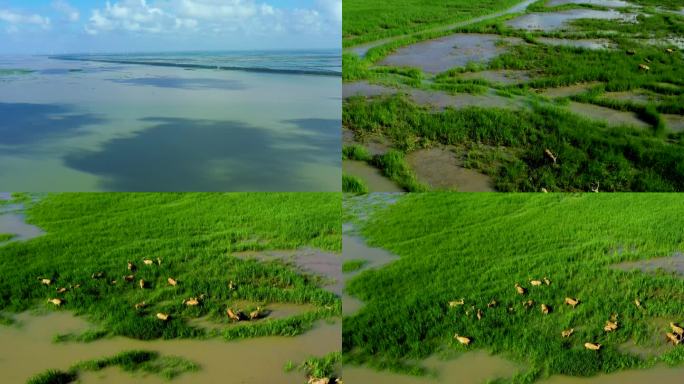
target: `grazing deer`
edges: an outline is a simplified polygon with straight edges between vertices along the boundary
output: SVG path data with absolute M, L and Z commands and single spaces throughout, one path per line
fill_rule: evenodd
M 551 159 L 555 165 L 557 162 L 557 156 L 553 154 L 553 152 L 549 149 L 545 149 L 544 153 Z
M 680 338 L 676 335 L 672 333 L 666 333 L 666 339 L 668 342 L 672 342 L 673 345 L 677 345 L 681 343 L 681 342 Z
M 104 277 L 104 272 L 102 271 L 98 271 L 100 272 L 93 273 L 91 276 L 92 279 L 99 279 Z
M 542 187 L 541 190 L 543 193 L 549 193 L 549 191 L 545 188 Z
M 546 277 L 545 276 L 543 280 L 546 285 L 550 285 L 551 283 L 551 281 Z
M 229 289 L 230 290 L 232 291 L 236 289 L 236 287 L 235 283 L 231 280 L 228 285 Z
M 615 322 L 608 320 L 610 321 L 606 321 L 606 324 L 603 329 L 607 332 L 611 332 L 617 329 L 618 328 L 618 324 L 615 320 Z
M 483 316 L 482 312 L 478 307 L 476 315 L 479 322 Z
M 117 280 L 112 280 L 111 283 L 112 285 L 116 285 L 117 284 Z
M 564 303 L 569 305 L 574 309 L 579 303 L 580 301 L 581 300 L 568 297 L 566 297 Z
M 150 259 L 143 259 L 143 263 L 146 265 L 153 265 L 154 263 L 154 261 Z
M 144 289 L 146 284 L 145 280 L 144 279 L 140 279 L 139 281 L 139 285 L 141 289 Z
M 541 305 L 541 312 L 546 315 L 547 314 L 550 312 L 550 307 L 546 306 L 548 305 L 542 304 Z
M 127 263 L 127 267 L 129 271 L 134 272 L 136 271 L 136 267 L 132 262 L 128 261 Z
M 488 308 L 492 308 L 497 306 L 497 304 L 498 304 L 496 300 L 491 300 L 493 301 L 490 301 L 487 305 Z
M 249 317 L 250 320 L 255 320 L 260 318 L 263 316 L 263 312 L 261 311 L 261 307 L 258 306 L 255 311 L 250 312 Z
M 41 282 L 41 284 L 48 286 L 52 284 L 52 279 L 46 278 L 38 278 Z
M 533 300 L 529 300 L 525 302 L 523 302 L 523 306 L 527 309 L 531 308 L 535 304 Z
M 176 286 L 178 284 L 177 280 L 176 280 L 171 277 L 170 276 L 167 280 L 168 284 L 172 286 Z
M 199 305 L 200 301 L 198 298 L 189 298 L 191 299 L 184 300 L 183 303 L 184 305 L 189 306 L 195 306 Z
M 330 379 L 328 378 L 317 378 L 312 376 L 308 378 L 307 384 L 330 384 Z
M 455 334 L 454 339 L 455 339 L 460 343 L 467 346 L 471 343 L 471 339 L 469 337 L 461 336 L 457 334 Z
M 532 286 L 540 286 L 542 285 L 542 281 L 538 280 L 531 280 L 530 283 Z
M 147 305 L 145 301 L 138 303 L 134 305 L 134 307 L 136 310 L 141 309 L 146 307 Z
M 674 323 L 670 322 L 670 324 L 669 324 L 674 333 L 681 336 L 684 336 L 684 328 L 681 327 Z
M 68 289 L 64 287 L 60 287 L 62 288 L 57 289 L 56 292 L 62 294 L 60 293 L 65 293 L 67 290 Z
M 669 54 L 670 54 L 674 53 L 674 49 L 670 48 L 666 48 L 666 52 Z
M 161 312 L 156 314 L 157 319 L 164 321 L 167 321 L 170 317 L 170 315 L 165 313 L 161 313 Z
M 599 192 L 600 183 L 598 182 L 597 181 L 594 187 L 593 183 L 590 187 L 592 191 L 592 192 L 596 193 L 600 193 Z
M 637 308 L 641 308 L 641 303 L 639 299 L 637 298 L 635 298 L 634 302 Z
M 61 305 L 63 302 L 63 300 L 58 298 L 55 298 L 47 300 L 50 304 L 51 303 L 56 306 L 61 306 Z
M 235 312 L 229 307 L 226 312 L 228 316 L 231 320 L 238 321 L 238 322 L 242 320 L 243 316 L 241 311 L 237 310 Z
M 526 293 L 526 289 L 522 287 L 517 283 L 515 284 L 515 288 L 518 294 L 523 295 Z
M 650 67 L 648 65 L 644 64 L 639 64 L 639 69 L 644 71 L 646 72 L 650 71 Z
M 569 328 L 571 329 L 563 330 L 561 333 L 562 337 L 565 338 L 570 337 L 574 332 L 574 328 Z
M 127 275 L 123 277 L 125 282 L 130 282 L 134 281 L 135 277 L 135 275 L 131 274 L 132 275 Z
M 584 345 L 585 348 L 589 350 L 592 350 L 599 351 L 602 345 L 600 344 L 593 343 L 589 342 L 586 342 Z
M 451 301 L 447 304 L 449 304 L 449 307 L 455 307 L 460 305 L 464 305 L 464 299 L 462 298 L 461 300 L 455 301 Z

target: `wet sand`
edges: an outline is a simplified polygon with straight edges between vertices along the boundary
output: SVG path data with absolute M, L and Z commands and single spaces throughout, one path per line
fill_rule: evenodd
M 457 158 L 455 154 L 447 148 L 432 148 L 415 151 L 407 155 L 407 161 L 421 183 L 427 184 L 434 189 L 443 190 L 455 190 L 461 192 L 494 192 L 493 183 L 490 177 L 475 170 L 463 167 L 463 161 Z

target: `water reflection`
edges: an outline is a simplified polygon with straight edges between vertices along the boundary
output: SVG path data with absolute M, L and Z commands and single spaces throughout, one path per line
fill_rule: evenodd
M 238 80 L 224 79 L 194 78 L 168 77 L 143 77 L 139 78 L 110 79 L 111 81 L 124 84 L 128 84 L 150 86 L 164 88 L 173 88 L 189 90 L 206 89 L 237 90 L 242 90 L 247 89 L 246 84 Z
M 288 122 L 299 129 L 282 134 L 237 121 L 221 121 L 155 117 L 142 120 L 154 126 L 129 137 L 113 139 L 105 143 L 101 150 L 75 152 L 65 156 L 64 161 L 68 167 L 102 177 L 101 189 L 118 191 L 175 191 L 191 189 L 200 191 L 213 190 L 243 190 L 291 191 L 308 190 L 339 191 L 340 166 L 340 120 L 312 119 L 292 120 Z M 329 172 L 337 173 L 337 181 L 323 186 L 320 181 L 301 173 L 300 168 L 309 164 L 314 164 Z

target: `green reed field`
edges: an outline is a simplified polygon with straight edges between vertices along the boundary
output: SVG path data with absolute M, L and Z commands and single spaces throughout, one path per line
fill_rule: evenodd
M 646 273 L 613 269 L 611 265 L 626 261 L 670 256 L 684 249 L 684 238 L 681 231 L 684 214 L 684 198 L 674 194 L 508 194 L 504 195 L 431 193 L 407 195 L 394 204 L 376 211 L 369 219 L 358 222 L 360 231 L 370 245 L 384 248 L 398 255 L 399 259 L 380 269 L 365 271 L 347 283 L 348 292 L 366 303 L 357 315 L 343 319 L 343 350 L 346 364 L 361 364 L 414 374 L 426 374 L 417 361 L 435 353 L 451 356 L 462 352 L 483 349 L 520 363 L 522 371 L 509 382 L 529 383 L 554 374 L 587 376 L 632 368 L 648 367 L 661 363 L 675 365 L 684 363 L 684 346 L 665 346 L 665 332 L 670 332 L 668 322 L 684 322 L 684 278 L 672 272 Z M 626 352 L 624 345 L 631 341 L 637 343 L 637 348 L 654 353 L 650 358 Z M 602 327 L 614 314 L 620 328 L 607 334 Z M 456 333 L 473 338 L 467 348 L 452 339 Z M 548 277 L 551 285 L 531 286 L 530 280 Z M 564 303 L 565 297 L 580 298 L 580 304 L 574 309 Z M 585 350 L 584 342 L 602 343 L 600 351 Z M 570 338 L 561 338 L 561 331 L 573 327 L 575 332 Z M 524 296 L 519 295 L 514 287 L 517 282 L 528 290 Z M 550 306 L 551 312 L 545 316 L 540 310 L 541 303 Z M 447 303 L 462 299 L 465 305 L 452 307 Z M 528 309 L 522 303 L 533 299 L 534 305 Z M 480 321 L 475 316 L 477 308 L 483 313 Z M 496 307 L 487 307 L 495 299 Z M 637 297 L 642 307 L 634 305 Z
M 314 304 L 314 310 L 287 318 L 263 322 L 246 322 L 220 330 L 219 334 L 227 339 L 268 335 L 297 335 L 311 328 L 317 320 L 340 315 L 340 301 L 335 295 L 322 289 L 320 278 L 303 274 L 283 263 L 239 259 L 231 255 L 236 252 L 251 250 L 293 249 L 309 247 L 333 251 L 341 250 L 340 194 L 321 193 L 227 194 L 216 193 L 186 194 L 59 194 L 49 195 L 27 208 L 27 221 L 45 230 L 45 235 L 29 241 L 10 243 L 0 248 L 0 310 L 6 314 L 38 308 L 49 311 L 66 310 L 85 317 L 99 327 L 80 335 L 61 335 L 55 341 L 72 340 L 87 341 L 110 335 L 117 335 L 140 339 L 208 337 L 206 330 L 189 325 L 189 319 L 207 316 L 212 321 L 228 324 L 225 308 L 238 302 L 251 302 L 255 305 L 281 302 Z M 205 295 L 199 306 L 192 307 L 183 306 L 183 300 Z M 156 319 L 157 312 L 171 314 L 167 322 Z M 62 298 L 63 304 L 57 307 L 46 301 L 53 298 Z M 43 285 L 38 277 L 52 280 L 52 285 Z M 178 281 L 175 287 L 167 283 L 169 276 Z M 127 267 L 128 260 L 136 265 L 133 273 Z M 135 274 L 133 281 L 125 281 L 122 276 Z M 146 307 L 135 310 L 134 304 L 145 302 Z M 143 258 L 154 260 L 154 265 L 144 265 Z M 145 280 L 144 289 L 139 288 L 139 279 Z
M 373 137 L 386 138 L 398 154 L 392 154 L 391 169 L 377 156 L 365 160 L 408 191 L 423 191 L 427 187 L 416 182 L 414 173 L 402 158 L 415 150 L 449 145 L 466 166 L 490 176 L 496 189 L 502 191 L 587 191 L 599 184 L 602 191 L 684 191 L 684 170 L 681 166 L 684 141 L 684 133 L 675 121 L 681 121 L 684 114 L 684 55 L 667 40 L 684 37 L 684 15 L 672 11 L 681 8 L 681 2 L 666 0 L 633 1 L 646 7 L 628 8 L 623 12 L 637 12 L 636 23 L 622 23 L 611 20 L 583 19 L 574 21 L 563 31 L 524 31 L 507 26 L 505 22 L 520 15 L 508 15 L 448 30 L 422 32 L 388 42 L 373 48 L 362 58 L 351 52 L 344 53 L 344 82 L 364 81 L 396 89 L 396 96 L 352 97 L 344 102 L 343 125 L 361 142 Z M 521 43 L 501 43 L 505 51 L 487 63 L 454 68 L 435 75 L 426 73 L 417 68 L 383 66 L 377 63 L 401 47 L 454 33 L 482 33 L 519 38 Z M 440 111 L 402 96 L 415 89 L 452 95 L 492 95 L 518 102 L 518 110 L 509 110 L 494 106 L 450 108 Z M 608 124 L 600 118 L 571 110 L 570 102 L 606 108 L 605 113 L 620 112 L 632 114 L 648 126 L 642 127 L 625 124 Z M 485 79 L 464 79 L 461 75 L 480 72 L 485 70 L 522 72 L 529 78 L 518 83 L 504 84 Z M 544 44 L 540 38 L 556 38 L 573 40 L 599 39 L 610 45 L 609 49 L 590 49 Z M 549 8 L 544 0 L 531 4 L 527 12 L 548 12 L 584 8 L 607 9 L 603 7 L 577 4 Z M 564 97 L 544 96 L 546 90 L 577 85 L 587 87 Z M 347 158 L 362 159 L 360 149 L 346 149 Z M 559 160 L 555 163 L 544 152 L 549 149 Z M 616 93 L 628 94 L 622 99 L 613 98 Z M 352 12 L 347 5 L 344 12 Z M 649 70 L 639 67 L 646 64 Z

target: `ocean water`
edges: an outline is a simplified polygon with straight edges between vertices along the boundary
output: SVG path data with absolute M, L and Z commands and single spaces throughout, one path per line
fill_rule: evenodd
M 0 57 L 0 190 L 49 191 L 339 191 L 341 187 L 341 97 L 340 52 L 299 52 L 179 53 L 120 55 L 71 55 L 67 58 L 42 56 Z

